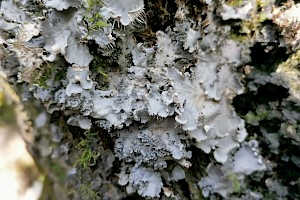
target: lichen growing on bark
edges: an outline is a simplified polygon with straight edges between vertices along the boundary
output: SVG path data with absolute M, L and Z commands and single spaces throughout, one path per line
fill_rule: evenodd
M 46 15 L 38 16 L 30 14 L 29 7 L 40 2 L 4 0 L 0 7 L 3 17 L 0 21 L 1 37 L 1 69 L 9 74 L 12 80 L 16 76 L 22 87 L 22 98 L 30 102 L 39 102 L 51 114 L 43 124 L 36 127 L 30 147 L 40 165 L 44 167 L 55 187 L 59 184 L 61 189 L 55 195 L 70 199 L 143 199 L 147 198 L 180 199 L 222 198 L 227 199 L 300 198 L 296 191 L 300 182 L 293 177 L 299 169 L 299 158 L 292 150 L 299 148 L 299 62 L 298 41 L 299 17 L 295 17 L 300 5 L 289 2 L 278 6 L 274 0 L 267 4 L 263 1 L 213 1 L 207 0 L 192 2 L 181 0 L 172 1 L 110 0 L 64 1 L 60 0 L 46 1 L 39 6 Z M 291 165 L 291 176 L 283 177 L 280 167 Z M 64 181 L 59 181 L 57 169 L 66 170 Z M 9 57 L 17 60 L 14 73 L 11 66 L 7 64 Z M 286 143 L 291 143 L 291 150 L 287 149 Z M 291 40 L 291 36 L 296 36 L 296 40 Z M 290 35 L 284 34 L 291 29 Z M 272 155 L 267 154 L 269 149 Z

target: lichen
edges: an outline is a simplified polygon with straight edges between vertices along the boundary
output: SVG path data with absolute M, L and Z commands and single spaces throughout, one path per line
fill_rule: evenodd
M 112 18 L 118 23 L 122 22 L 120 23 L 125 26 L 126 26 L 136 21 L 139 22 L 144 22 L 144 14 L 143 10 L 144 8 L 144 4 L 143 0 L 126 0 L 122 1 L 114 0 L 103 0 L 104 6 L 101 10 L 102 15 L 107 19 Z
M 299 169 L 299 157 L 296 153 L 299 147 L 300 137 L 298 133 L 300 129 L 299 58 L 299 4 L 289 2 L 279 5 L 277 1 L 256 0 L 201 1 L 196 4 L 190 1 L 96 0 L 80 1 L 45 0 L 43 6 L 39 2 L 6 0 L 1 2 L 0 37 L 1 70 L 11 71 L 9 79 L 22 81 L 23 99 L 37 104 L 34 100 L 40 101 L 51 115 L 50 120 L 40 115 L 35 120 L 38 129 L 34 136 L 37 147 L 33 150 L 44 160 L 59 160 L 68 171 L 65 178 L 71 199 L 120 199 L 124 198 L 197 199 L 207 198 L 242 199 L 260 199 L 272 197 L 300 199 L 296 191 L 299 180 L 295 178 Z M 52 170 L 60 178 L 60 166 L 53 164 Z M 39 16 L 28 13 L 40 5 Z M 283 176 L 286 165 L 290 166 L 290 172 Z M 48 127 L 48 132 L 41 131 Z

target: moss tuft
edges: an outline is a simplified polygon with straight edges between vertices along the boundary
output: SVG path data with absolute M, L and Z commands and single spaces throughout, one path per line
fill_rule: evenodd
M 107 89 L 107 88 L 109 84 L 109 78 L 108 73 L 110 68 L 108 62 L 104 59 L 96 55 L 94 55 L 94 58 L 90 65 L 90 69 L 92 73 L 96 75 L 96 79 L 95 81 L 99 84 L 97 84 L 99 88 L 103 90 Z
M 229 0 L 225 1 L 226 4 L 233 7 L 237 7 L 242 5 L 243 4 L 243 0 Z
M 231 173 L 227 174 L 227 180 L 228 178 L 231 182 L 233 187 L 233 189 L 235 193 L 239 193 L 241 190 L 240 182 L 239 181 L 238 176 L 234 173 Z
M 108 25 L 106 22 L 104 22 L 102 17 L 99 12 L 101 7 L 103 6 L 102 2 L 99 0 L 87 0 L 87 4 L 88 8 L 87 7 L 85 18 L 88 24 L 88 30 L 93 32 L 99 30 Z
M 93 133 L 89 131 L 86 131 L 85 134 L 86 138 L 81 140 L 75 148 L 79 149 L 81 150 L 81 154 L 74 164 L 76 166 L 80 165 L 81 166 L 85 169 L 86 169 L 90 166 L 92 166 L 96 164 L 97 160 L 101 153 L 91 149 L 91 144 L 93 139 L 97 134 L 98 133 Z
M 80 195 L 81 193 L 82 198 L 92 200 L 97 200 L 101 197 L 98 196 L 98 192 L 95 192 L 91 187 L 91 185 L 83 184 L 81 184 L 79 189 Z

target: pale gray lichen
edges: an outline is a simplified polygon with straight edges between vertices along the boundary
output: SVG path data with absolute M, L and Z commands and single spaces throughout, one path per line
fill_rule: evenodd
M 122 66 L 129 66 L 125 74 L 110 74 L 111 81 L 108 90 L 94 89 L 95 82 L 89 78 L 90 73 L 87 65 L 91 59 L 85 59 L 84 63 L 76 63 L 68 68 L 65 89 L 56 92 L 54 104 L 48 108 L 65 110 L 66 115 L 72 114 L 67 123 L 89 130 L 91 121 L 87 116 L 94 118 L 99 126 L 109 131 L 116 137 L 115 152 L 119 159 L 136 164 L 152 166 L 156 169 L 162 169 L 167 167 L 165 160 L 171 159 L 176 161 L 184 167 L 189 167 L 187 159 L 191 158 L 191 152 L 185 150 L 187 138 L 181 140 L 181 136 L 185 130 L 190 139 L 196 139 L 196 145 L 208 154 L 214 149 L 214 157 L 219 163 L 226 163 L 230 152 L 237 147 L 245 138 L 247 134 L 242 120 L 235 113 L 230 103 L 234 96 L 242 93 L 244 89 L 239 81 L 239 77 L 233 68 L 247 61 L 247 57 L 241 57 L 240 53 L 243 47 L 231 40 L 217 41 L 217 34 L 213 33 L 202 40 L 202 47 L 197 44 L 201 36 L 200 31 L 192 28 L 192 23 L 186 21 L 182 27 L 178 21 L 175 31 L 181 34 L 180 42 L 175 40 L 176 35 L 170 29 L 165 32 L 161 31 L 156 32 L 157 41 L 156 48 L 147 48 L 133 40 L 131 35 L 127 35 L 128 41 L 121 38 L 127 36 L 123 33 L 114 31 L 111 27 L 105 27 L 103 31 L 104 35 L 97 36 L 89 35 L 88 38 L 96 41 L 104 52 L 107 46 L 112 44 L 121 46 L 122 56 L 127 55 L 132 56 L 133 67 L 126 58 L 117 56 L 117 63 Z M 62 13 L 52 10 L 49 14 L 49 20 L 43 23 L 43 28 L 49 27 L 61 20 L 56 28 L 54 36 L 47 35 L 45 48 L 55 56 L 60 52 L 71 65 L 77 59 L 68 57 L 68 48 L 78 45 L 85 46 L 78 43 L 80 35 L 85 33 L 80 31 L 80 18 L 76 20 L 81 13 L 71 10 Z M 207 46 L 204 52 L 198 53 L 197 49 L 202 48 L 205 42 Z M 114 44 L 113 35 L 122 39 Z M 190 68 L 190 62 L 196 58 L 196 64 Z M 214 31 L 217 27 L 212 23 L 209 28 Z M 148 127 L 133 125 L 137 122 L 144 124 Z M 188 57 L 180 63 L 175 61 L 184 57 Z M 115 50 L 107 50 L 109 56 Z M 121 181 L 122 186 L 127 181 Z M 232 53 L 227 53 L 229 48 Z M 103 11 L 109 7 L 103 7 Z M 208 50 L 213 48 L 215 52 Z M 212 37 L 216 39 L 210 41 Z M 58 108 L 54 108 L 56 103 Z M 130 126 L 127 131 L 126 126 Z M 114 129 L 123 129 L 118 131 Z
M 193 30 L 195 29 L 189 28 L 187 33 L 185 34 L 187 34 L 186 39 L 186 41 L 185 41 L 183 46 L 186 51 L 187 49 L 189 53 L 193 53 L 194 51 L 198 49 L 198 40 L 200 36 L 200 32 L 198 31 Z
M 162 189 L 163 185 L 161 177 L 159 173 L 154 171 L 152 168 L 138 167 L 133 167 L 129 175 L 129 186 L 127 186 L 127 188 L 132 187 L 137 189 L 138 194 L 145 197 L 158 197 L 161 195 L 159 195 Z
M 83 129 L 90 129 L 92 124 L 90 119 L 86 118 L 88 117 L 80 116 L 81 115 L 77 116 L 74 116 L 70 117 L 67 121 L 68 124 L 74 126 L 78 126 Z
M 177 47 L 176 46 L 176 45 L 167 34 L 161 31 L 159 31 L 156 33 L 157 39 L 157 49 L 155 55 L 155 59 L 156 65 L 160 67 L 171 66 L 173 65 L 176 58 L 178 58 L 178 56 L 175 51 Z
M 188 50 L 189 53 L 193 53 L 200 49 L 199 40 L 201 38 L 202 32 L 193 21 L 185 19 L 185 20 L 179 22 L 175 22 L 174 32 L 176 33 L 176 42 L 173 41 L 174 47 L 176 47 L 177 48 L 173 50 L 178 54 L 182 54 L 184 53 L 184 55 L 177 55 L 177 57 L 187 57 L 191 55 L 191 54 L 186 53 L 181 51 L 181 48 L 178 48 L 177 44 L 178 45 L 182 46 L 184 50 Z M 181 41 L 180 42 L 180 43 L 177 42 Z M 175 33 L 170 33 L 173 34 Z
M 93 104 L 94 104 L 92 117 L 100 119 L 106 119 L 112 128 L 121 128 L 125 125 L 128 126 L 134 121 L 139 121 L 143 123 L 147 122 L 150 118 L 151 115 L 159 118 L 163 118 L 170 116 L 174 113 L 174 109 L 170 104 L 173 102 L 166 101 L 166 92 L 161 89 L 163 87 L 167 87 L 166 83 L 170 82 L 166 74 L 166 70 L 153 68 L 146 69 L 138 67 L 130 67 L 128 70 L 128 75 L 121 77 L 119 75 L 110 77 L 114 82 L 113 86 L 111 86 L 111 90 L 105 91 L 95 90 L 93 97 Z M 163 79 L 164 81 L 157 81 L 156 84 L 151 84 L 157 79 Z M 152 78 L 151 82 L 146 77 Z M 165 94 L 163 97 L 161 93 Z M 98 98 L 103 97 L 105 98 Z
M 88 34 L 87 38 L 90 40 L 94 40 L 99 46 L 101 48 L 107 49 L 106 48 L 110 49 L 114 47 L 115 45 L 115 39 L 112 35 L 112 27 L 110 26 L 106 26 L 99 30 L 96 30 Z
M 220 165 L 215 165 L 211 163 L 207 168 L 208 177 L 206 177 L 202 178 L 200 182 L 198 184 L 201 189 L 202 189 L 202 193 L 204 197 L 209 197 L 211 194 L 216 193 L 220 194 L 221 196 L 226 198 L 228 195 L 229 194 L 233 192 L 233 187 L 231 181 L 227 179 L 226 178 L 223 171 L 222 170 Z
M 25 81 L 29 83 L 32 82 L 33 78 L 34 78 L 32 72 L 35 70 L 40 68 L 44 61 L 43 60 L 43 49 L 40 47 L 28 47 L 27 44 L 32 38 L 38 36 L 40 33 L 40 28 L 39 23 L 32 22 L 26 21 L 22 21 L 24 22 L 20 22 L 19 29 L 15 31 L 17 36 L 13 39 L 9 40 L 7 44 L 10 50 L 16 53 L 18 59 L 21 66 L 20 72 L 18 75 L 19 81 Z
M 143 0 L 126 0 L 122 1 L 116 0 L 103 0 L 104 5 L 101 9 L 101 13 L 104 18 L 108 20 L 110 18 L 114 19 L 117 23 L 121 22 L 122 25 L 126 26 L 136 21 L 139 22 L 144 22 L 144 15 L 143 11 L 144 7 L 144 3 Z
M 3 0 L 5 1 L 1 1 L 0 12 L 1 10 L 1 15 L 2 15 L 0 20 L 1 22 L 1 24 L 5 25 L 4 30 L 10 30 L 17 27 L 17 25 L 19 25 L 28 20 L 28 18 L 23 10 L 16 6 L 16 5 L 13 0 Z M 2 25 L 1 28 L 2 30 Z M 12 27 L 7 27 L 10 26 Z
M 4 17 L 0 19 L 1 30 L 8 31 L 12 39 L 1 38 L 1 44 L 16 54 L 21 65 L 19 80 L 30 83 L 32 72 L 58 59 L 64 63 L 58 66 L 66 72 L 54 85 L 54 78 L 46 80 L 48 88 L 42 88 L 37 84 L 27 85 L 34 98 L 39 99 L 44 103 L 51 114 L 58 111 L 67 117 L 67 124 L 85 129 L 100 130 L 106 134 L 93 139 L 93 149 L 102 148 L 102 142 L 110 141 L 107 154 L 103 153 L 95 165 L 96 170 L 92 173 L 87 169 L 83 173 L 86 182 L 91 181 L 93 190 L 100 191 L 106 188 L 102 198 L 120 199 L 127 194 L 137 192 L 140 196 L 148 198 L 163 198 L 181 196 L 180 192 L 172 191 L 179 180 L 186 181 L 192 186 L 196 181 L 202 190 L 203 196 L 213 198 L 216 193 L 227 199 L 261 199 L 263 195 L 255 190 L 243 189 L 248 186 L 248 178 L 258 176 L 255 172 L 264 174 L 264 170 L 272 170 L 276 164 L 260 156 L 258 144 L 255 139 L 244 143 L 248 134 L 245 123 L 237 113 L 232 105 L 235 97 L 247 91 L 256 94 L 262 86 L 270 83 L 289 89 L 289 97 L 281 102 L 270 102 L 263 108 L 272 110 L 266 120 L 274 119 L 278 112 L 284 121 L 279 124 L 278 132 L 269 132 L 263 125 L 259 129 L 263 136 L 251 135 L 251 137 L 263 137 L 267 140 L 270 151 L 278 156 L 282 138 L 291 140 L 292 145 L 299 145 L 299 115 L 296 108 L 299 103 L 299 86 L 298 53 L 288 62 L 280 64 L 272 74 L 254 73 L 249 72 L 257 66 L 247 66 L 251 61 L 250 57 L 256 49 L 255 42 L 264 43 L 266 52 L 278 47 L 289 46 L 293 52 L 298 49 L 299 18 L 296 14 L 300 5 L 283 5 L 281 9 L 271 10 L 274 0 L 267 6 L 257 5 L 265 2 L 239 1 L 237 6 L 229 5 L 228 1 L 202 1 L 202 7 L 178 0 L 164 12 L 159 18 L 177 6 L 165 27 L 160 26 L 157 32 L 152 32 L 153 25 L 144 28 L 145 17 L 144 8 L 163 7 L 160 3 L 140 0 L 105 0 L 94 8 L 81 1 L 44 0 L 48 14 L 42 17 L 29 16 L 12 1 L 1 1 L 1 11 Z M 190 160 L 199 158 L 191 152 L 196 147 L 200 148 L 208 158 L 201 160 L 201 165 L 207 165 L 207 176 L 202 176 L 201 172 L 192 172 L 188 167 L 193 167 Z M 257 10 L 257 6 L 261 8 L 263 14 L 268 14 L 261 20 L 269 19 L 273 11 L 273 22 L 281 28 L 284 35 L 285 43 L 277 37 L 277 30 L 270 20 L 264 24 L 258 24 L 258 18 L 253 15 Z M 287 187 L 270 179 L 265 182 L 269 191 L 280 190 L 276 196 L 287 197 Z M 59 148 L 52 147 L 45 150 L 40 155 L 57 157 L 61 154 L 68 152 L 67 146 L 58 144 Z M 95 30 L 90 27 L 91 9 L 99 14 L 97 20 L 102 19 L 106 26 L 100 26 Z M 281 159 L 299 166 L 299 157 L 284 155 Z M 117 178 L 109 173 L 118 168 L 117 163 L 123 163 Z M 242 41 L 234 35 L 246 32 L 248 38 Z M 109 80 L 105 88 L 100 86 L 103 76 Z M 252 123 L 248 121 L 248 125 L 261 125 L 263 120 L 259 119 Z M 101 72 L 102 63 L 97 60 L 105 61 L 105 72 Z M 244 77 L 250 78 L 246 86 L 242 82 Z M 188 178 L 196 174 L 192 184 Z M 115 179 L 115 185 L 110 183 L 107 179 Z M 293 33 L 287 33 L 291 28 L 295 28 Z M 57 135 L 58 129 L 51 128 Z M 245 71 L 243 78 L 241 65 Z M 256 112 L 263 106 L 257 106 Z M 62 137 L 55 143 L 62 142 Z M 28 2 L 24 0 L 21 7 Z M 176 18 L 170 25 L 172 17 Z M 76 182 L 74 188 L 79 188 Z M 275 43 L 272 47 L 268 43 Z M 93 174 L 97 179 L 91 178 Z M 75 134 L 71 136 L 77 139 Z
M 281 28 L 282 28 L 282 33 L 281 33 L 284 37 L 285 41 L 291 48 L 294 52 L 300 49 L 300 27 L 299 29 L 300 22 L 300 18 L 299 14 L 300 10 L 300 4 L 298 3 L 296 4 L 291 6 L 285 5 L 281 7 L 274 9 L 272 15 L 273 13 L 273 19 L 276 24 Z
M 133 127 L 128 130 L 130 131 L 124 130 L 118 131 L 119 138 L 116 140 L 115 149 L 116 156 L 123 160 L 127 162 L 131 162 L 133 161 L 137 164 L 145 163 L 145 164 L 159 167 L 160 166 L 166 166 L 156 163 L 168 159 L 180 160 L 191 157 L 191 152 L 187 151 L 184 144 L 181 140 L 179 135 L 181 131 L 179 127 L 175 128 L 175 121 L 170 118 L 164 120 L 158 124 L 153 120 L 149 122 L 148 128 L 144 127 Z
M 124 109 L 124 113 L 122 113 L 120 109 L 118 112 L 115 108 L 114 103 L 114 92 L 112 91 L 104 91 L 96 90 L 92 96 L 93 108 L 92 107 L 93 112 L 92 112 L 91 116 L 97 119 L 103 119 L 107 120 L 102 122 L 106 125 L 108 125 L 108 130 L 112 129 L 110 127 L 118 128 L 122 128 L 123 126 L 123 122 L 124 124 L 127 119 L 127 115 Z M 107 127 L 105 126 L 104 126 L 100 124 L 101 127 Z M 101 121 L 98 122 L 102 123 Z
M 34 87 L 36 88 L 33 88 L 34 93 L 34 97 L 41 100 L 43 102 L 48 102 L 52 97 L 51 90 L 43 88 L 38 87 Z
M 138 43 L 134 49 L 132 51 L 132 57 L 134 66 L 138 67 L 145 68 L 148 66 L 148 60 L 152 60 L 151 59 L 154 53 L 155 52 L 153 48 L 145 48 L 142 43 Z M 135 76 L 141 77 L 143 74 L 135 72 Z M 142 70 L 146 70 L 144 69 L 139 69 Z
M 285 199 L 285 195 L 286 197 L 288 193 L 288 191 L 287 187 L 283 185 L 279 182 L 277 180 L 273 180 L 270 178 L 269 178 L 265 180 L 266 185 L 268 188 L 270 192 L 274 192 L 276 195 L 278 199 Z
M 82 0 L 44 0 L 44 2 L 45 6 L 50 8 L 54 8 L 59 11 L 67 10 L 68 9 L 72 7 L 76 7 L 77 8 L 81 6 Z
M 185 173 L 183 169 L 179 166 L 175 166 L 172 171 L 172 173 L 170 179 L 171 180 L 176 181 L 181 180 L 185 178 Z
M 212 148 L 215 149 L 214 156 L 216 160 L 222 163 L 226 162 L 229 152 L 239 146 L 240 143 L 245 140 L 246 136 L 247 136 L 247 132 L 244 126 L 244 121 L 237 117 L 233 110 L 233 108 L 226 103 L 226 99 L 221 102 L 221 109 L 220 107 L 221 112 L 213 120 L 213 124 L 209 124 L 210 122 L 209 120 L 207 124 L 207 129 L 204 125 L 204 129 L 207 133 L 207 139 L 199 142 L 197 146 L 206 152 L 210 152 Z
M 258 171 L 262 171 L 267 169 L 262 157 L 260 156 L 258 148 L 258 142 L 255 140 L 251 140 L 251 141 L 243 143 L 241 147 L 222 165 L 217 165 L 211 162 L 207 168 L 208 176 L 201 178 L 201 180 L 198 184 L 202 190 L 203 195 L 206 197 L 210 196 L 216 193 L 220 194 L 225 199 L 231 198 L 229 195 L 235 191 L 240 190 L 241 185 L 245 185 L 244 180 L 246 176 Z M 253 192 L 249 191 L 248 190 L 247 195 L 254 196 Z M 261 195 L 258 195 L 258 199 L 261 199 Z
M 176 92 L 173 96 L 175 105 L 177 105 L 176 114 L 177 112 L 176 120 L 183 130 L 188 131 L 191 137 L 195 138 L 197 142 L 197 146 L 208 153 L 213 149 L 217 149 L 214 153 L 215 158 L 220 162 L 225 162 L 227 159 L 227 155 L 230 151 L 238 146 L 239 142 L 243 141 L 247 135 L 244 125 L 243 120 L 236 116 L 228 104 L 226 98 L 231 99 L 230 95 L 235 95 L 233 94 L 226 95 L 225 91 L 216 92 L 224 95 L 223 100 L 219 103 L 208 99 L 208 94 L 202 87 L 203 82 L 202 77 L 204 77 L 200 67 L 195 69 L 195 77 L 190 78 L 183 75 L 177 69 L 169 69 L 169 75 L 174 81 L 174 89 Z M 213 70 L 206 73 L 217 74 L 216 69 Z M 241 88 L 240 84 L 233 81 L 233 87 L 236 85 Z M 228 84 L 226 88 L 230 88 L 231 84 Z M 219 83 L 223 86 L 222 82 Z
M 231 6 L 227 4 L 223 1 L 221 5 L 220 11 L 222 19 L 224 20 L 235 19 L 250 20 L 251 18 L 251 12 L 254 8 L 253 2 L 242 3 L 245 5 L 239 6 Z
M 252 140 L 254 141 L 249 141 L 248 144 L 247 144 L 243 146 L 234 154 L 233 158 L 233 162 L 232 171 L 236 173 L 249 175 L 250 174 L 256 171 L 259 171 L 266 170 L 266 167 L 263 162 L 263 158 L 259 155 L 258 148 L 257 150 L 258 145 L 257 141 Z
M 53 10 L 48 10 L 48 17 L 42 24 L 42 28 L 43 30 L 42 35 L 44 36 L 46 44 L 44 47 L 50 54 L 45 60 L 54 61 L 56 57 L 59 53 L 63 55 L 67 61 L 71 64 L 76 64 L 80 66 L 86 66 L 90 63 L 93 58 L 89 52 L 88 47 L 80 42 L 82 36 L 80 24 L 82 19 L 81 13 L 73 9 L 69 9 L 64 12 L 60 12 Z
M 72 66 L 68 68 L 67 74 L 67 78 L 69 82 L 69 83 L 66 87 L 66 95 L 70 96 L 73 94 L 83 93 L 83 90 L 88 90 L 92 89 L 93 85 L 93 81 L 89 78 L 89 74 L 90 72 L 88 67 L 81 67 L 76 65 L 72 65 Z

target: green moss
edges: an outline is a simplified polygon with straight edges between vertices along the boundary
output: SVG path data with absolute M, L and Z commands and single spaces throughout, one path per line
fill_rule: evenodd
M 81 140 L 75 148 L 77 148 L 81 150 L 81 154 L 80 155 L 76 161 L 74 165 L 77 166 L 81 166 L 85 169 L 86 169 L 90 166 L 95 165 L 99 156 L 100 156 L 100 152 L 96 152 L 96 151 L 91 149 L 91 143 L 93 139 L 97 134 L 98 133 L 93 133 L 89 131 L 86 131 L 85 134 L 86 138 Z
M 106 59 L 104 59 L 96 55 L 94 55 L 94 58 L 90 65 L 90 69 L 94 75 L 95 74 L 96 74 L 97 82 L 100 89 L 107 89 L 107 88 L 109 84 L 109 78 L 108 73 L 110 68 L 109 64 Z
M 87 169 L 89 166 L 94 165 L 95 165 L 98 158 L 100 154 L 99 152 L 93 151 L 92 150 L 88 148 L 84 148 L 82 152 L 81 157 L 76 161 L 75 165 L 80 165 L 85 169 Z
M 266 14 L 264 13 L 260 13 L 258 16 L 258 22 L 261 23 L 267 20 L 268 19 Z
M 100 9 L 103 5 L 101 1 L 99 0 L 88 0 L 87 3 L 88 8 L 87 8 L 85 17 L 84 17 L 85 19 L 88 23 L 88 30 L 91 31 L 96 31 L 102 29 L 103 27 L 107 26 L 107 23 L 103 21 L 103 19 L 99 12 Z
M 246 114 L 245 117 L 246 122 L 250 124 L 254 124 L 259 122 L 260 121 L 265 119 L 269 116 L 270 112 L 271 111 L 265 110 L 261 110 L 263 111 L 257 112 L 255 113 L 251 111 Z
M 233 189 L 235 193 L 239 193 L 241 190 L 240 182 L 239 181 L 238 176 L 234 173 L 228 173 L 227 175 L 227 179 L 229 179 L 232 183 Z
M 88 21 L 90 25 L 89 26 L 89 30 L 95 31 L 101 29 L 106 26 L 107 26 L 107 22 L 106 24 L 103 20 L 102 22 L 102 17 L 99 13 L 95 13 L 95 15 L 93 12 L 92 16 L 88 17 L 87 16 L 87 21 Z
M 286 77 L 285 78 L 289 84 L 289 87 L 290 93 L 297 94 L 299 94 L 300 90 L 300 86 L 299 82 L 300 72 L 299 68 L 300 58 L 300 50 L 299 50 L 294 53 L 285 61 L 279 64 L 277 68 L 276 72 L 284 77 Z
M 37 69 L 33 72 L 32 76 L 33 84 L 36 84 L 40 86 L 40 87 L 47 88 L 47 80 L 51 80 L 51 79 L 56 83 L 60 81 L 65 77 L 66 73 L 66 68 L 62 67 L 61 68 L 62 63 L 58 63 L 54 62 L 55 63 L 48 63 L 42 66 L 41 69 Z
M 90 11 L 94 9 L 94 8 L 98 6 L 102 6 L 104 4 L 100 1 L 102 0 L 87 0 L 88 8 L 89 6 L 88 11 Z
M 55 175 L 56 173 L 56 177 L 60 180 L 58 181 L 63 182 L 65 180 L 66 176 L 66 171 L 62 166 L 57 163 L 52 163 L 50 166 L 51 170 Z
M 254 39 L 255 35 L 260 33 L 262 27 L 263 27 L 262 23 L 269 19 L 268 18 L 268 17 L 264 11 L 265 6 L 268 6 L 268 2 L 263 0 L 257 0 L 256 3 L 250 14 L 251 15 L 251 19 L 247 20 L 243 20 L 239 22 L 236 22 L 235 26 L 239 27 L 239 31 L 235 30 L 234 34 L 231 34 L 230 37 L 235 40 L 240 42 L 247 41 Z M 232 6 L 239 6 L 243 4 L 243 0 L 229 0 L 225 2 L 227 3 L 225 4 Z
M 95 192 L 91 187 L 91 185 L 83 184 L 81 184 L 79 190 L 80 193 L 82 198 L 92 200 L 97 200 L 101 197 L 98 196 L 98 192 Z
M 264 7 L 269 5 L 269 4 L 268 0 L 256 0 L 256 3 L 258 7 Z
M 226 4 L 233 7 L 241 6 L 243 4 L 243 0 L 228 0 L 224 2 L 226 3 Z
M 54 81 L 57 82 L 62 80 L 66 75 L 66 71 L 61 69 L 62 70 L 58 70 L 57 67 L 55 71 L 55 76 Z
M 103 78 L 108 79 L 108 76 L 106 72 L 104 71 L 107 71 L 107 67 L 109 67 L 105 64 L 107 64 L 104 60 L 98 57 L 95 57 L 93 61 L 92 62 L 91 66 L 91 70 L 93 70 L 97 73 L 100 74 Z
M 230 35 L 230 39 L 235 40 L 233 41 L 242 42 L 240 43 L 247 41 L 249 39 L 247 35 L 238 34 L 232 33 Z
M 45 67 L 43 71 L 34 71 L 33 76 L 34 80 L 34 84 L 36 84 L 40 86 L 40 87 L 44 87 L 46 88 L 48 87 L 46 81 L 52 78 L 53 73 L 53 69 L 50 67 Z

